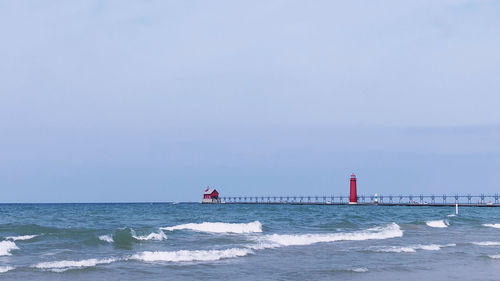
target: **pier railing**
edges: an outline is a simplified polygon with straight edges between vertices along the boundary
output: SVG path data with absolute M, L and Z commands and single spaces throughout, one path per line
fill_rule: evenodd
M 374 203 L 390 205 L 448 205 L 452 204 L 471 205 L 499 205 L 499 193 L 494 194 L 464 195 L 449 195 L 445 194 L 439 195 L 425 195 L 421 194 L 417 195 L 367 195 L 361 195 L 357 197 L 358 204 L 372 204 Z M 267 203 L 272 204 L 349 204 L 349 196 L 338 195 L 340 196 L 328 195 L 330 196 L 236 196 L 220 197 L 222 203 L 237 203 L 241 204 L 246 203 L 263 204 Z

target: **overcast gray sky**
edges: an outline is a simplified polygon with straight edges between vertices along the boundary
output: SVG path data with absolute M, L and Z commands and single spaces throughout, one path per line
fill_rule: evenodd
M 0 0 L 0 185 L 2 202 L 198 201 L 206 184 L 215 187 L 224 195 L 339 195 L 348 193 L 348 176 L 354 171 L 359 177 L 359 193 L 500 193 L 500 2 L 483 0 L 367 1 L 25 1 Z

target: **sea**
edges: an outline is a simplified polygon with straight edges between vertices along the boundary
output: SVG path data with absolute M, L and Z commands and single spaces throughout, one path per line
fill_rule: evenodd
M 398 206 L 220 204 L 204 205 L 197 203 L 103 203 L 99 204 L 0 204 L 0 280 L 459 280 L 500 280 L 500 208 L 461 207 L 457 216 L 454 207 Z

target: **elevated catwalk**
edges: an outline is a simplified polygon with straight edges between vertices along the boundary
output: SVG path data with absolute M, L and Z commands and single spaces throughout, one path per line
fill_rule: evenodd
M 482 194 L 480 195 L 469 195 L 442 195 L 438 196 L 434 195 L 401 195 L 393 196 L 395 195 L 382 196 L 384 195 L 357 196 L 357 201 L 353 204 L 351 196 L 241 196 L 221 197 L 221 203 L 232 204 L 279 204 L 300 205 L 354 205 L 363 206 L 368 205 L 391 206 L 454 206 L 457 204 L 460 206 L 488 207 L 500 207 L 499 194 L 489 195 Z

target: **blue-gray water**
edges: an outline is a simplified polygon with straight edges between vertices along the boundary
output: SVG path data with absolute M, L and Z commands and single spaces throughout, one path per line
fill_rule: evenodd
M 449 216 L 456 211 L 449 207 L 328 206 L 252 205 L 146 204 L 2 204 L 0 208 L 0 279 L 7 280 L 256 280 L 420 280 L 424 279 L 445 280 L 500 280 L 500 227 L 500 208 L 461 208 L 459 216 Z

